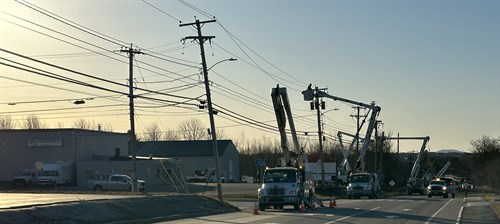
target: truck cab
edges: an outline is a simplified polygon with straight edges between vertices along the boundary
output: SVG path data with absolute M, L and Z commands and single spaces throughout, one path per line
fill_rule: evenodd
M 359 198 L 362 196 L 367 196 L 371 199 L 377 197 L 377 192 L 380 191 L 379 181 L 377 175 L 373 173 L 358 173 L 350 175 L 350 182 L 347 188 L 347 195 L 348 199 L 354 198 Z
M 432 180 L 429 184 L 427 188 L 427 193 L 429 198 L 433 196 L 433 195 L 442 196 L 444 197 L 442 198 L 448 198 L 448 194 L 446 184 L 446 182 L 442 180 L 436 179 L 437 180 Z
M 36 183 L 39 175 L 39 171 L 35 169 L 24 169 L 23 172 L 16 176 L 12 178 L 12 184 L 14 188 L 21 186 L 26 186 L 28 187 Z
M 267 206 L 272 206 L 276 209 L 283 209 L 284 205 L 293 205 L 295 209 L 299 209 L 299 207 L 302 202 L 303 189 L 301 183 L 301 173 L 297 168 L 289 167 L 277 167 L 275 168 L 269 168 L 265 170 L 263 177 L 263 183 L 261 187 L 258 191 L 259 207 L 260 211 L 264 211 Z

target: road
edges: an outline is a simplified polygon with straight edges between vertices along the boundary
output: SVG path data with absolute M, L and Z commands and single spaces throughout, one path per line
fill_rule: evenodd
M 398 196 L 381 199 L 337 199 L 335 208 L 322 207 L 315 210 L 308 209 L 304 212 L 298 211 L 289 206 L 282 210 L 267 209 L 263 212 L 258 210 L 259 215 L 255 215 L 253 210 L 256 202 L 255 194 L 259 184 L 239 184 L 225 183 L 223 187 L 225 201 L 240 208 L 241 212 L 235 212 L 219 215 L 203 216 L 167 222 L 157 222 L 161 223 L 198 224 L 213 223 L 304 223 L 319 224 L 342 223 L 419 223 L 423 224 L 432 223 L 446 224 L 451 223 L 500 223 L 487 203 L 483 201 L 479 194 L 471 195 L 466 199 L 462 193 L 457 194 L 457 198 L 450 198 L 418 196 Z M 0 211 L 11 211 L 41 205 L 49 205 L 61 203 L 98 200 L 105 199 L 117 199 L 135 197 L 143 197 L 148 195 L 141 196 L 126 194 L 93 194 L 89 192 L 82 194 L 76 192 L 72 193 L 69 187 L 63 195 L 56 192 L 50 192 L 50 189 L 41 189 L 38 193 L 33 189 L 27 190 L 36 192 L 8 192 L 0 193 Z M 191 184 L 192 193 L 216 198 L 217 192 L 215 184 Z M 181 214 L 184 206 L 187 214 L 189 210 L 188 206 L 196 207 L 196 203 L 184 202 L 189 204 L 180 205 L 181 201 L 177 201 L 176 206 Z M 150 187 L 150 192 L 157 192 L 161 195 L 164 187 Z M 324 205 L 328 206 L 329 202 L 324 200 Z M 167 215 L 162 210 L 159 215 Z M 151 223 L 151 219 L 142 223 Z M 143 206 L 153 206 L 148 204 Z
M 304 223 L 319 224 L 342 223 L 368 223 L 372 224 L 381 223 L 397 224 L 402 223 L 410 223 L 428 224 L 426 223 L 455 224 L 459 220 L 462 213 L 462 207 L 466 203 L 463 197 L 451 198 L 446 199 L 438 197 L 428 198 L 425 196 L 401 196 L 384 199 L 336 200 L 337 207 L 333 208 L 324 207 L 313 210 L 308 209 L 304 212 L 296 211 L 291 207 L 287 207 L 283 210 L 268 209 L 264 212 L 259 211 L 259 215 L 253 215 L 253 202 L 232 202 L 243 210 L 238 213 L 194 218 L 162 223 L 196 224 L 207 223 Z

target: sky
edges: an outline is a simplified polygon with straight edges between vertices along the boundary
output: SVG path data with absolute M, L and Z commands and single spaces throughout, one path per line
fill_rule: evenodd
M 299 0 L 267 1 L 173 1 L 138 0 L 76 1 L 14 1 L 0 0 L 0 89 L 0 116 L 9 116 L 18 123 L 32 113 L 50 127 L 72 127 L 76 119 L 84 119 L 119 132 L 126 132 L 130 127 L 127 99 L 129 70 L 127 54 L 120 51 L 131 46 L 142 53 L 134 55 L 135 96 L 136 131 L 139 135 L 155 123 L 164 131 L 175 130 L 179 123 L 191 119 L 199 119 L 209 128 L 208 110 L 197 109 L 198 100 L 206 99 L 201 68 L 200 46 L 186 37 L 198 35 L 193 26 L 178 26 L 196 21 L 218 20 L 202 26 L 202 35 L 214 37 L 204 45 L 214 108 L 222 112 L 215 116 L 215 124 L 227 137 L 237 141 L 257 139 L 279 140 L 270 92 L 277 84 L 287 88 L 297 132 L 302 140 L 317 141 L 317 127 L 316 112 L 309 109 L 309 102 L 303 100 L 302 92 L 311 83 L 313 87 L 326 88 L 330 95 L 368 104 L 374 102 L 383 109 L 378 118 L 382 123 L 378 130 L 393 136 L 412 137 L 430 136 L 429 150 L 452 149 L 471 151 L 471 141 L 484 135 L 500 137 L 500 1 L 491 0 L 381 1 L 303 1 Z M 324 131 L 328 142 L 338 142 L 337 131 L 352 133 L 356 132 L 355 105 L 324 98 L 327 107 L 322 113 Z M 419 151 L 421 141 L 400 141 L 400 151 Z M 90 87 L 68 82 L 62 78 L 94 85 Z M 72 102 L 81 98 L 87 103 L 76 105 Z M 39 69 L 38 74 L 25 70 Z M 238 61 L 222 61 L 234 57 Z

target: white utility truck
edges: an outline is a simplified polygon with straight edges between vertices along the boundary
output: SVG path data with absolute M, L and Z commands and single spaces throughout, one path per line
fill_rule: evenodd
M 72 164 L 70 163 L 45 163 L 37 179 L 37 183 L 41 185 L 52 185 L 67 184 L 71 183 L 73 179 L 72 170 Z
M 304 168 L 307 161 L 307 156 L 299 145 L 293 120 L 289 101 L 286 88 L 277 86 L 271 90 L 271 95 L 281 139 L 281 146 L 283 153 L 283 157 L 280 161 L 278 167 L 266 169 L 262 177 L 262 186 L 258 190 L 259 210 L 262 211 L 271 206 L 276 209 L 282 209 L 286 205 L 293 205 L 295 209 L 299 209 L 302 203 L 308 207 L 313 207 L 313 203 L 323 207 L 322 202 L 314 196 L 314 181 L 311 173 Z M 293 143 L 293 147 L 290 149 L 288 144 L 286 126 L 287 117 L 289 124 Z

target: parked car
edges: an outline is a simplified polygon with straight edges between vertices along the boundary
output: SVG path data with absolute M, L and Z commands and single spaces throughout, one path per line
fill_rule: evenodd
M 442 180 L 432 180 L 429 184 L 427 188 L 427 194 L 429 198 L 433 196 L 433 195 L 442 196 L 444 197 L 442 198 L 448 198 L 448 194 L 446 184 L 446 182 Z
M 36 183 L 39 175 L 39 171 L 35 169 L 25 169 L 24 171 L 17 176 L 13 177 L 12 182 L 13 187 L 15 188 L 21 186 L 30 186 Z
M 130 176 L 122 174 L 114 174 L 107 177 L 107 178 L 103 180 L 99 180 L 89 181 L 89 184 L 90 188 L 96 191 L 104 191 L 102 190 L 110 191 L 131 191 L 132 189 L 132 179 Z M 146 187 L 146 182 L 143 180 L 137 180 L 137 186 L 139 191 L 144 191 Z

